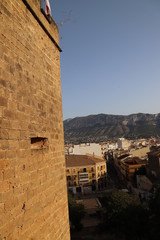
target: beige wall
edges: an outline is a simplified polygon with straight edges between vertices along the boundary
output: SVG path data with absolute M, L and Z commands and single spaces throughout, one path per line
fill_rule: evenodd
M 4 0 L 0 2 L 0 112 L 0 239 L 11 239 L 58 240 L 66 240 L 70 239 L 69 231 L 68 208 L 65 168 L 64 147 L 62 113 L 61 87 L 60 74 L 60 54 L 58 49 L 45 32 L 26 7 L 22 0 Z M 58 44 L 58 30 L 53 21 L 50 25 L 41 12 L 39 1 L 28 0 L 29 3 L 47 30 Z M 45 148 L 31 150 L 31 137 L 38 137 L 48 138 L 48 146 Z
M 86 173 L 88 173 L 88 184 L 92 184 L 92 180 L 96 180 L 98 183 L 98 179 L 99 179 L 106 176 L 107 171 L 106 167 L 106 163 L 105 162 L 101 162 L 93 165 L 86 166 L 86 165 L 79 167 L 80 166 L 71 167 L 67 167 L 66 170 L 66 176 L 69 177 L 69 175 L 71 179 L 68 179 L 68 185 L 70 182 L 70 186 L 74 186 L 74 182 L 76 182 L 77 185 L 81 184 L 79 182 L 79 172 L 83 172 L 83 169 L 86 168 Z

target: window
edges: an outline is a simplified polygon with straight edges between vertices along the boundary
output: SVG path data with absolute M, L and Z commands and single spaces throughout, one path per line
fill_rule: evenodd
M 31 140 L 31 149 L 44 149 L 48 148 L 49 144 L 48 146 L 48 139 L 43 137 L 32 137 L 30 138 Z
M 71 176 L 67 176 L 67 181 L 71 181 Z

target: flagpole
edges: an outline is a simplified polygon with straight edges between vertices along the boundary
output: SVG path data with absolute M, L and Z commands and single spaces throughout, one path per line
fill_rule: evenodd
M 45 0 L 45 6 L 46 14 L 52 16 L 51 11 L 50 3 L 49 0 Z
M 42 10 L 43 6 L 42 0 L 40 0 L 40 7 Z

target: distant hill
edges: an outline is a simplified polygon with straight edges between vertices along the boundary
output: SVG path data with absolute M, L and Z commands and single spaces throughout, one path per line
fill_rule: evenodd
M 65 142 L 70 142 L 77 143 L 81 142 L 104 141 L 108 139 L 115 139 L 119 137 L 134 138 L 138 138 L 142 137 L 147 138 L 153 136 L 160 136 L 160 114 L 149 114 L 139 113 L 137 114 L 132 114 L 127 116 L 123 115 L 111 115 L 105 114 L 91 115 L 83 117 L 77 117 L 72 119 L 68 119 L 64 121 L 64 130 Z

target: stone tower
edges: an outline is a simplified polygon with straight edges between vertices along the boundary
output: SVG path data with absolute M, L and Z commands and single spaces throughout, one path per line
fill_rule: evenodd
M 60 75 L 60 53 L 58 28 L 52 19 L 49 19 L 41 9 L 40 0 L 0 0 L 0 110 L 0 239 L 11 240 L 24 240 L 28 239 L 41 240 L 70 240 L 69 227 L 67 194 L 65 171 L 64 144 L 62 112 L 61 86 Z

